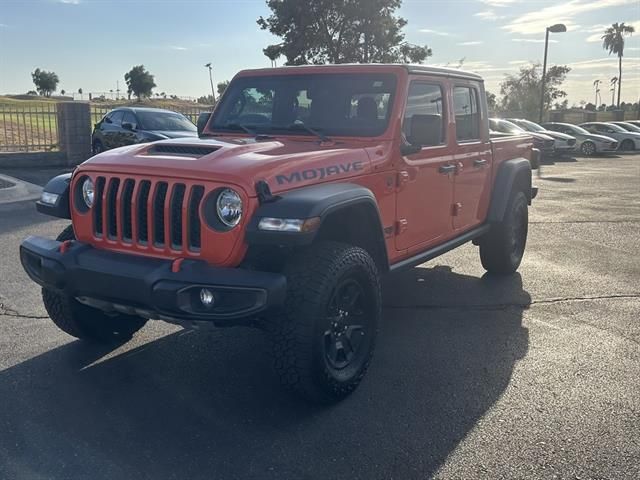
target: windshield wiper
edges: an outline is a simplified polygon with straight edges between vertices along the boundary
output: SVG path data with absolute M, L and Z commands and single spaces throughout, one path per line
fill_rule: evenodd
M 259 134 L 254 130 L 247 126 L 243 124 L 237 123 L 228 123 L 223 126 L 224 128 L 237 129 L 241 129 L 250 134 L 256 136 Z
M 301 122 L 293 123 L 286 126 L 285 128 L 289 130 L 303 130 L 316 136 L 323 142 L 331 142 L 331 139 L 321 132 L 313 128 L 308 126 Z

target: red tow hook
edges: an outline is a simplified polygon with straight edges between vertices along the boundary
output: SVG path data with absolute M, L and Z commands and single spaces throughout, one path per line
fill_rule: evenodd
M 180 272 L 181 267 L 182 263 L 184 260 L 184 258 L 178 258 L 174 260 L 171 267 L 171 271 L 174 273 L 176 273 Z
M 65 254 L 69 249 L 72 245 L 73 241 L 71 240 L 67 240 L 62 242 L 59 248 L 59 252 L 62 254 Z

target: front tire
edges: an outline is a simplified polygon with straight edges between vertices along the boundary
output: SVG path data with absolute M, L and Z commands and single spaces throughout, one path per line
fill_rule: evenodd
M 585 141 L 581 146 L 580 149 L 583 155 L 587 156 L 591 156 L 595 155 L 596 151 L 596 147 L 594 143 L 589 141 Z
M 112 316 L 108 315 L 101 311 L 82 304 L 70 296 L 43 288 L 42 295 L 45 309 L 56 326 L 66 333 L 79 339 L 97 343 L 110 343 L 123 342 L 129 339 L 146 324 L 147 319 L 135 316 L 117 314 Z M 57 237 L 58 241 L 76 240 L 71 224 Z
M 488 272 L 502 274 L 510 274 L 515 272 L 519 267 L 524 254 L 528 231 L 528 203 L 526 195 L 521 191 L 514 191 L 511 196 L 503 220 L 499 223 L 492 225 L 491 229 L 480 242 L 480 254 L 482 265 Z
M 621 151 L 630 152 L 635 150 L 635 145 L 634 141 L 629 139 L 626 139 L 621 143 L 620 148 Z
M 356 389 L 367 371 L 373 352 L 381 315 L 381 291 L 378 272 L 375 263 L 366 251 L 360 248 L 334 242 L 321 242 L 296 255 L 285 267 L 288 287 L 287 297 L 283 313 L 268 324 L 272 340 L 275 369 L 285 387 L 308 401 L 327 404 L 342 400 Z

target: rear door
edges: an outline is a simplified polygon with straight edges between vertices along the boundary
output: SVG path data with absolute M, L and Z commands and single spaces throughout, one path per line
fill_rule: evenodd
M 418 77 L 411 78 L 403 121 L 403 136 L 410 140 L 412 120 L 417 114 L 439 122 L 441 135 L 436 136 L 424 144 L 419 152 L 402 157 L 398 177 L 396 246 L 398 250 L 418 250 L 426 248 L 451 236 L 452 232 L 450 208 L 453 197 L 453 172 L 455 168 L 451 163 L 448 146 L 449 139 L 446 89 L 446 83 Z
M 469 229 L 483 222 L 487 211 L 490 195 L 490 175 L 493 159 L 487 126 L 487 114 L 477 82 L 456 82 L 452 90 L 452 105 L 455 116 L 455 138 L 456 146 L 454 160 L 456 166 L 452 212 L 454 230 L 460 231 Z

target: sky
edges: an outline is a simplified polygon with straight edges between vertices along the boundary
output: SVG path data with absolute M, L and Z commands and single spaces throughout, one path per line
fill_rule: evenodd
M 256 18 L 270 14 L 264 0 L 127 0 L 0 0 L 0 93 L 23 93 L 34 88 L 29 74 L 36 68 L 55 71 L 61 80 L 57 90 L 93 92 L 107 92 L 120 86 L 125 91 L 123 74 L 135 65 L 142 64 L 155 76 L 156 92 L 194 97 L 210 93 L 208 73 L 203 64 L 213 62 L 214 82 L 230 79 L 240 69 L 270 66 L 270 61 L 261 53 L 264 47 L 280 40 L 257 26 Z M 617 74 L 617 59 L 602 49 L 600 37 L 605 27 L 616 21 L 634 25 L 637 33 L 627 39 L 623 64 L 623 101 L 637 101 L 640 97 L 640 0 L 405 0 L 398 13 L 409 21 L 404 31 L 408 42 L 430 46 L 434 51 L 427 64 L 457 66 L 464 57 L 463 68 L 484 75 L 488 90 L 499 94 L 499 85 L 504 76 L 531 62 L 542 62 L 545 27 L 559 22 L 566 23 L 567 33 L 550 34 L 548 64 L 566 64 L 572 68 L 564 85 L 570 104 L 594 100 L 593 80 L 600 79 L 606 86 L 601 88 L 604 99 L 610 99 L 609 80 Z

